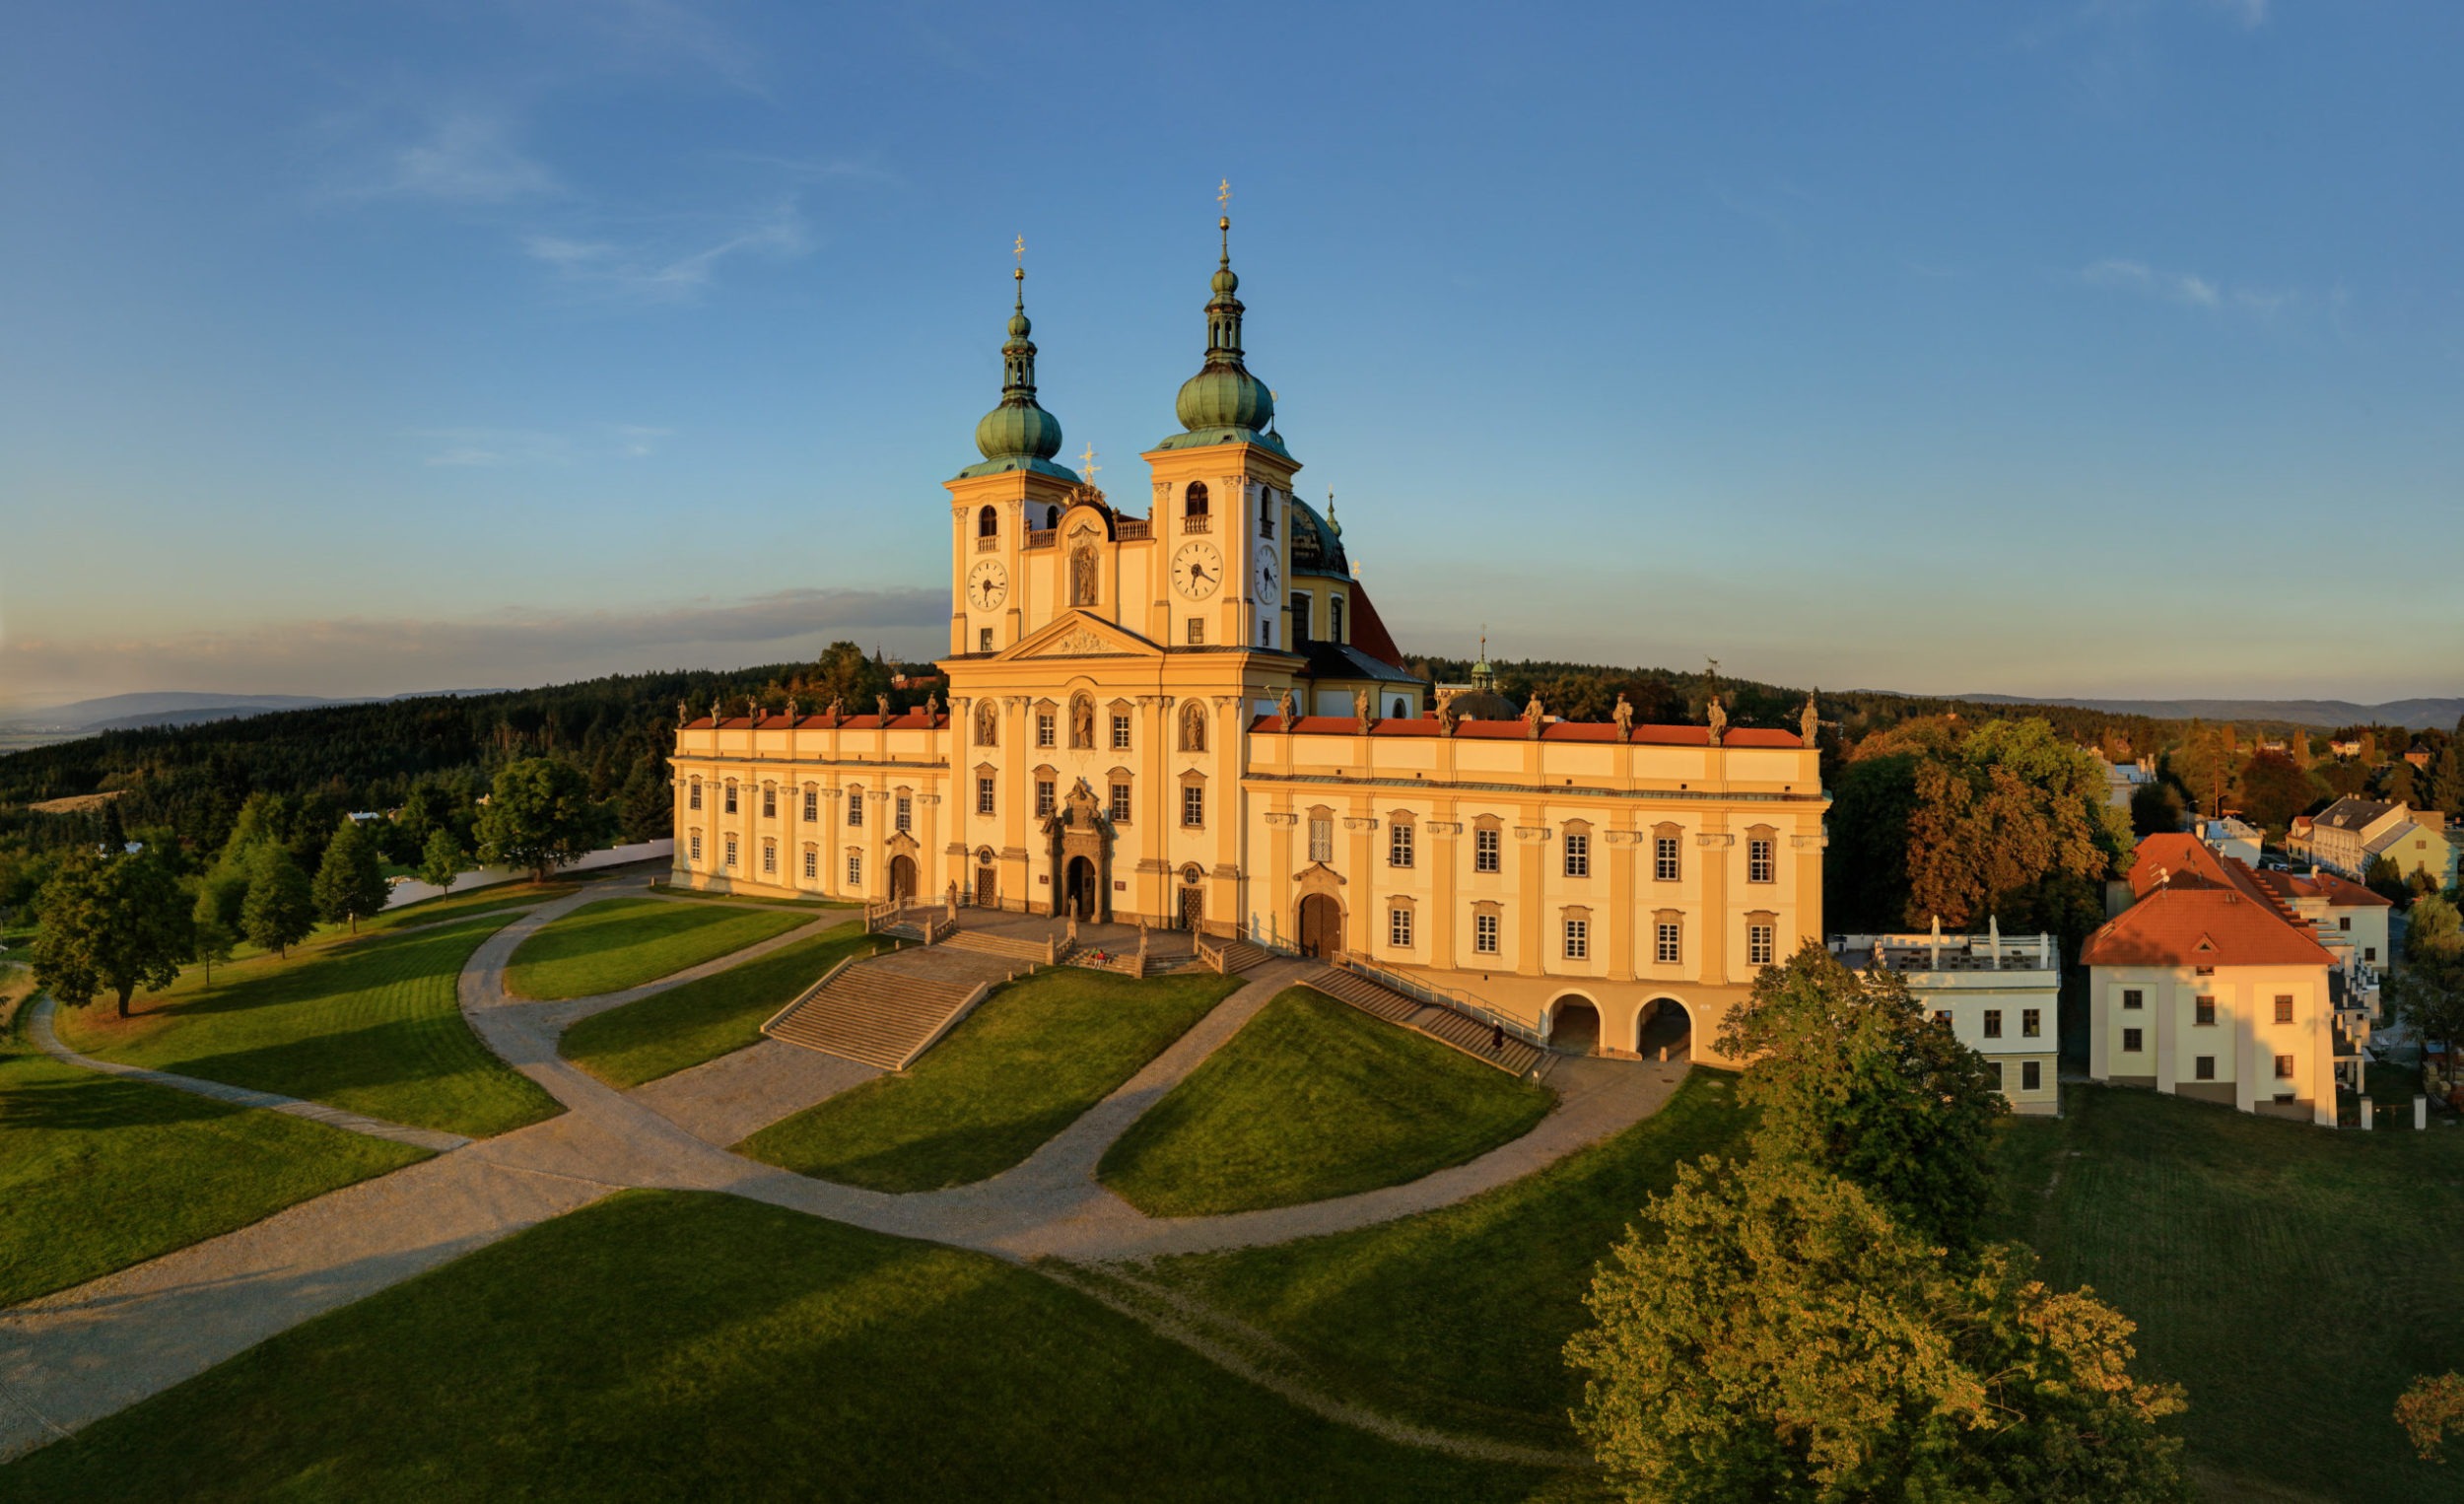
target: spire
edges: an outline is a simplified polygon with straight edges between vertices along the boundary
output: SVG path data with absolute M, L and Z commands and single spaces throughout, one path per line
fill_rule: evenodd
M 1243 305 L 1237 297 L 1239 278 L 1230 266 L 1228 239 L 1230 221 L 1227 213 L 1219 215 L 1219 262 L 1210 282 L 1210 297 L 1205 307 L 1207 342 L 1201 371 L 1182 385 L 1175 407 L 1185 433 L 1167 438 L 1160 446 L 1168 448 L 1247 442 L 1283 451 L 1283 442 L 1269 432 L 1275 415 L 1272 393 L 1246 370 L 1242 342 Z M 1219 186 L 1219 204 L 1229 202 L 1228 180 Z
M 1039 405 L 1036 394 L 1035 362 L 1037 348 L 1031 338 L 1032 324 L 1023 307 L 1023 264 L 1012 271 L 1015 287 L 1012 314 L 1007 323 L 1008 338 L 1002 346 L 1003 381 L 999 405 L 978 423 L 974 440 L 985 460 L 961 473 L 973 476 L 1026 468 L 1064 477 L 1070 473 L 1052 462 L 1061 444 L 1061 431 L 1057 419 Z M 1023 256 L 1023 237 L 1017 243 L 1017 253 Z

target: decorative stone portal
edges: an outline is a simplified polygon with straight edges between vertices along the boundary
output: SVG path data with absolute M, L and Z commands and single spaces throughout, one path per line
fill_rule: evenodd
M 892 855 L 889 865 L 890 896 L 894 901 L 903 905 L 914 901 L 917 895 L 918 871 L 914 857 L 904 855 Z
M 1108 923 L 1113 920 L 1111 868 L 1114 835 L 1112 824 L 1085 779 L 1080 778 L 1043 825 L 1051 859 L 1051 916 L 1058 918 L 1073 914 L 1085 921 Z
M 1304 956 L 1320 959 L 1332 959 L 1342 950 L 1342 914 L 1338 901 L 1330 894 L 1311 894 L 1301 899 L 1296 916 L 1298 947 Z

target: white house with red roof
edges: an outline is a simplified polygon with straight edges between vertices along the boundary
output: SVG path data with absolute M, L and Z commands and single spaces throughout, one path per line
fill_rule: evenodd
M 2109 1084 L 2151 1086 L 2160 1092 L 2335 1126 L 2340 1060 L 2358 1073 L 2359 1055 L 2339 1030 L 2336 1009 L 2343 990 L 2339 959 L 2322 943 L 2313 921 L 2271 891 L 2246 864 L 2217 855 L 2190 833 L 2164 833 L 2142 840 L 2130 877 L 2135 902 L 2089 937 L 2082 956 L 2090 973 L 2090 1076 Z

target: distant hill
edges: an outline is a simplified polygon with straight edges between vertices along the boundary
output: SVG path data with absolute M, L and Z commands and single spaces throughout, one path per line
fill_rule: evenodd
M 2451 729 L 2464 715 L 2464 698 L 2417 698 L 2372 705 L 2327 700 L 2144 700 L 2008 696 L 1970 693 L 1954 698 L 1975 703 L 2007 705 L 2054 705 L 2169 720 L 2269 721 L 2323 727 L 2362 724 L 2398 725 L 2411 729 Z
M 266 694 L 227 694 L 207 692 L 144 692 L 121 694 L 14 714 L 8 718 L 8 729 L 39 733 L 44 738 L 154 726 L 185 725 L 282 711 L 376 703 L 435 695 L 480 695 L 500 692 L 491 690 L 447 690 L 393 696 L 330 697 Z

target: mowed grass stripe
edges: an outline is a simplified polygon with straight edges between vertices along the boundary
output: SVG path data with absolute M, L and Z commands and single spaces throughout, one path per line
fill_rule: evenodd
M 589 903 L 540 928 L 516 949 L 508 968 L 507 987 L 514 995 L 543 1000 L 561 1000 L 615 992 L 673 975 L 811 923 L 811 916 L 796 912 L 672 902 L 645 897 L 623 897 Z
M 1551 1109 L 1555 1094 L 1304 987 L 1278 994 L 1231 1040 L 1139 1119 L 1105 1154 L 1099 1173 L 1107 1187 L 1155 1217 L 1212 1215 L 1309 1202 L 1401 1184 L 1466 1161 L 1526 1133 Z
M 864 934 L 859 923 L 850 923 L 732 968 L 580 1020 L 563 1034 L 560 1052 L 598 1078 L 620 1088 L 633 1087 L 758 1043 L 760 1025 L 843 960 L 870 953 L 890 943 L 882 936 Z
M 890 1193 L 925 1191 L 979 1181 L 1012 1167 L 1127 1080 L 1243 983 L 1240 979 L 1192 974 L 1142 980 L 1061 966 L 998 989 L 905 1073 L 875 1078 L 758 1132 L 737 1147 L 740 1153 L 803 1174 Z
M 361 923 L 362 933 L 380 932 L 508 910 L 529 908 L 578 891 L 578 884 L 553 882 L 546 884 L 521 882 L 437 896 L 395 909 Z
M 511 916 L 499 913 L 411 933 L 375 935 L 295 952 L 289 963 L 270 958 L 219 969 L 211 990 L 192 973 L 126 1023 L 102 1006 L 63 1011 L 58 1018 L 63 1041 L 89 1055 L 329 1104 L 393 1122 L 482 1137 L 499 1133 L 561 1112 L 553 1097 L 491 1054 L 459 1015 L 456 978 L 473 951 Z
M 40 1055 L 26 1037 L 23 1022 L 0 1033 L 0 1307 L 63 1289 L 252 1223 L 284 1207 L 428 1157 L 421 1149 L 75 1067 Z
M 988 1257 L 890 1238 L 723 1195 L 630 1191 L 281 1334 L 226 1364 L 0 1470 L 0 1500 L 488 1499 L 662 1500 L 689 1499 L 1498 1500 L 1526 1498 L 1546 1479 L 1517 1469 L 1460 1463 L 1317 1419 L 1052 1280 Z
M 1589 1318 L 1581 1302 L 1597 1266 L 1652 1195 L 1673 1184 L 1676 1166 L 1705 1155 L 1739 1153 L 1748 1115 L 1737 1106 L 1734 1076 L 1696 1066 L 1660 1111 L 1617 1135 L 1524 1179 L 1450 1207 L 1355 1231 L 1268 1247 L 1157 1261 L 1155 1277 L 1275 1335 L 1300 1357 L 1323 1388 L 1407 1419 L 1532 1445 L 1572 1446 L 1566 1414 L 1580 1394 L 1562 1359 L 1563 1342 Z

